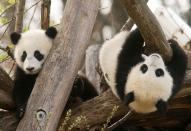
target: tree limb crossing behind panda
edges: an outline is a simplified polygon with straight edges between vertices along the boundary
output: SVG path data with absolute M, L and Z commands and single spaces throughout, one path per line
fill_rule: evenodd
M 180 89 L 185 75 L 187 64 L 187 57 L 185 53 L 177 43 L 175 40 L 169 40 L 170 46 L 173 52 L 173 56 L 169 62 L 163 60 L 160 54 L 154 53 L 147 56 L 144 53 L 143 47 L 144 41 L 138 29 L 136 29 L 130 33 L 127 31 L 123 31 L 119 33 L 111 39 L 104 43 L 100 50 L 99 58 L 100 66 L 103 72 L 105 78 L 115 96 L 121 100 L 133 110 L 139 113 L 148 113 L 156 111 L 163 113 L 167 111 L 167 103 Z

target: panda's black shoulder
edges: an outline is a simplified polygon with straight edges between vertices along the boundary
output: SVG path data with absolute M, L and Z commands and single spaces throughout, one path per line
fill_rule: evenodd
M 38 75 L 39 74 L 32 75 L 26 74 L 18 65 L 15 70 L 15 79 L 27 79 L 25 80 L 30 79 L 28 80 L 32 79 L 36 79 Z
M 88 100 L 94 97 L 98 96 L 97 90 L 96 92 L 94 85 L 93 87 L 92 83 L 88 80 L 88 78 L 82 75 L 78 75 L 75 80 L 73 86 L 71 94 L 72 97 L 78 97 L 82 99 L 83 101 Z
M 24 87 L 22 86 L 26 87 L 24 88 L 25 90 L 27 86 L 28 89 L 33 88 L 34 85 L 37 77 L 39 75 L 37 74 L 33 75 L 29 75 L 24 72 L 21 68 L 17 66 L 15 72 L 14 87 L 16 89 Z
M 186 71 L 188 62 L 188 58 L 185 52 L 180 46 L 176 40 L 171 39 L 167 41 L 170 43 L 170 46 L 172 50 L 172 57 L 170 61 L 166 61 L 165 64 L 167 67 L 168 71 L 171 75 L 173 79 L 173 85 L 174 85 L 173 89 L 173 93 L 172 97 L 173 96 L 178 92 L 181 87 L 182 86 Z

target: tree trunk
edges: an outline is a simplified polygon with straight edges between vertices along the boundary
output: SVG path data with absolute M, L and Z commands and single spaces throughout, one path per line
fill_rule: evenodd
M 98 93 L 99 94 L 103 92 L 101 88 L 100 87 L 100 80 L 101 80 L 100 76 L 97 71 L 96 68 L 97 67 L 99 62 L 98 58 L 99 50 L 101 46 L 100 44 L 95 44 L 90 46 L 89 46 L 87 50 L 86 51 L 85 66 L 85 72 L 87 77 L 93 85 L 97 91 Z
M 0 111 L 0 131 L 15 131 L 18 124 L 18 120 L 16 118 L 14 113 L 12 113 L 5 111 Z
M 157 52 L 162 55 L 162 57 L 166 60 L 170 60 L 171 56 L 172 56 L 172 52 L 168 44 L 167 45 L 167 41 L 161 27 L 160 28 L 159 22 L 158 22 L 153 14 L 148 7 L 145 0 L 123 0 L 122 1 L 126 8 L 130 17 L 132 18 L 139 28 L 140 31 L 146 43 L 146 48 L 150 50 L 146 52 L 148 53 Z
M 41 72 L 38 78 L 28 102 L 25 115 L 19 124 L 17 130 L 20 131 L 42 131 L 40 130 L 49 131 L 56 131 L 58 123 L 69 96 L 74 80 L 79 68 L 89 41 L 98 10 L 99 6 L 99 0 L 92 0 L 94 1 L 86 0 L 68 0 L 65 7 L 64 14 L 63 18 L 61 22 L 61 28 L 57 38 L 56 39 L 52 51 L 46 61 L 44 67 Z
M 44 0 L 42 1 L 41 10 L 41 28 L 46 30 L 49 26 L 50 20 L 50 12 L 51 0 Z
M 11 97 L 12 90 L 13 86 L 13 83 L 11 79 L 5 71 L 0 68 L 0 108 L 3 109 L 10 109 L 14 108 L 14 103 Z
M 17 7 L 16 16 L 15 31 L 21 33 L 22 32 L 23 24 L 23 20 L 25 5 L 25 0 L 18 0 Z

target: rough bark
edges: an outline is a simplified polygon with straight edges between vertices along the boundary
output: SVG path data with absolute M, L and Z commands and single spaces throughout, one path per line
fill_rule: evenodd
M 12 113 L 5 111 L 0 111 L 0 130 L 3 131 L 15 131 L 18 124 L 18 121 L 15 116 L 14 113 Z
M 23 20 L 25 5 L 25 0 L 18 0 L 17 6 L 16 17 L 15 27 L 15 31 L 20 33 L 21 31 L 22 33 L 23 24 Z
M 170 60 L 171 56 L 172 56 L 172 52 L 168 44 L 167 45 L 167 41 L 161 27 L 160 28 L 159 22 L 158 22 L 153 14 L 148 7 L 145 1 L 143 0 L 122 0 L 122 1 L 126 8 L 129 15 L 134 21 L 139 28 L 142 35 L 146 43 L 147 49 L 149 49 L 149 52 L 146 53 L 148 53 L 157 52 L 162 55 L 162 57 L 166 60 Z
M 125 31 L 130 31 L 134 24 L 134 22 L 130 17 L 126 22 L 121 29 L 121 31 L 127 30 Z
M 11 79 L 5 71 L 0 68 L 0 108 L 3 109 L 10 109 L 14 108 L 14 103 L 11 97 L 11 95 L 13 84 Z
M 41 28 L 43 29 L 47 29 L 49 27 L 50 19 L 50 12 L 51 0 L 44 0 L 42 1 L 41 10 Z
M 100 76 L 97 71 L 96 69 L 98 65 L 99 62 L 98 57 L 99 50 L 101 46 L 100 44 L 95 44 L 97 45 L 92 45 L 89 47 L 88 48 L 86 51 L 85 67 L 85 72 L 87 77 L 91 82 L 94 86 L 99 94 L 103 91 L 102 90 L 100 87 L 100 80 L 101 80 Z
M 191 88 L 184 88 L 177 96 L 177 97 L 172 100 L 169 105 L 168 111 L 166 115 L 162 115 L 156 112 L 147 115 L 137 114 L 135 112 L 131 118 L 127 120 L 127 123 L 131 125 L 143 126 L 162 127 L 181 127 L 187 123 L 190 119 L 191 115 L 191 107 L 190 103 L 191 97 L 190 92 L 191 94 Z M 115 121 L 127 113 L 129 109 L 125 106 L 116 98 L 115 97 L 111 91 L 110 89 L 99 96 L 93 99 L 88 101 L 73 109 L 72 110 L 72 116 L 70 120 L 70 123 L 74 122 L 77 116 L 83 115 L 87 117 L 88 120 L 87 123 L 90 126 L 98 125 L 104 123 L 110 115 L 114 106 L 117 105 L 119 106 L 118 110 L 115 114 L 113 118 Z M 85 128 L 86 124 L 86 123 L 83 123 L 79 125 L 75 128 Z
M 56 130 L 58 123 L 69 96 L 72 86 L 75 77 L 78 71 L 82 59 L 85 53 L 85 50 L 88 44 L 99 7 L 99 0 L 92 0 L 94 1 L 86 0 L 68 0 L 65 7 L 64 14 L 63 18 L 61 22 L 61 28 L 57 38 L 56 39 L 52 51 L 46 61 L 43 69 L 35 85 L 30 98 L 29 99 L 25 115 L 19 124 L 17 130 L 20 131 L 42 131 L 40 130 L 48 131 L 52 131 Z

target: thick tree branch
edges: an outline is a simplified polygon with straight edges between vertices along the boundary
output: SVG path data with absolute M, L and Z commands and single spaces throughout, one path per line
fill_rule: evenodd
M 130 17 L 132 18 L 139 28 L 142 35 L 143 35 L 144 39 L 146 42 L 147 49 L 149 49 L 149 52 L 146 53 L 148 53 L 157 52 L 162 55 L 164 59 L 169 60 L 171 59 L 172 53 L 170 48 L 168 44 L 164 34 L 158 22 L 153 14 L 148 7 L 145 1 L 143 0 L 122 0 L 122 1 L 126 8 Z
M 17 7 L 16 16 L 15 31 L 20 33 L 21 31 L 22 33 L 23 24 L 23 20 L 25 5 L 25 0 L 18 0 Z
M 15 116 L 14 113 L 12 113 L 5 111 L 0 111 L 0 130 L 3 131 L 15 131 L 18 124 L 18 121 Z
M 11 79 L 5 71 L 0 68 L 0 108 L 3 109 L 12 109 L 14 107 L 14 103 L 11 97 L 11 95 L 13 84 Z
M 29 99 L 26 111 L 24 117 L 19 124 L 17 130 L 22 131 L 42 131 L 40 130 L 49 131 L 56 131 L 58 123 L 69 96 L 75 77 L 80 67 L 80 64 L 85 54 L 85 50 L 88 45 L 89 41 L 93 28 L 94 23 L 98 12 L 99 4 L 99 0 L 92 0 L 94 1 L 86 0 L 67 0 L 66 6 L 64 11 L 64 15 L 62 21 L 61 29 L 54 43 L 52 51 L 46 61 L 43 69 L 35 85 L 30 98 Z
M 51 0 L 44 0 L 42 1 L 41 10 L 41 28 L 43 29 L 47 29 L 49 27 L 50 19 L 50 12 Z
M 98 65 L 99 61 L 98 58 L 99 50 L 101 46 L 100 44 L 96 44 L 89 46 L 86 51 L 85 66 L 85 72 L 87 77 L 91 82 L 97 91 L 98 93 L 99 94 L 103 92 L 102 88 L 100 86 L 100 80 L 101 80 L 100 76 L 97 71 L 96 69 Z
M 177 96 L 177 97 L 172 100 L 169 107 L 168 112 L 166 115 L 162 115 L 158 113 L 157 112 L 146 115 L 138 114 L 134 113 L 131 118 L 127 120 L 127 122 L 130 126 L 130 124 L 142 126 L 146 126 L 167 127 L 180 127 L 184 124 L 190 119 L 191 115 L 191 104 L 190 106 L 191 95 L 189 95 L 191 92 L 191 88 L 184 88 Z M 112 109 L 115 105 L 119 105 L 119 109 L 118 110 L 113 118 L 115 120 L 119 119 L 129 111 L 129 109 L 125 106 L 116 98 L 115 97 L 111 91 L 110 89 L 99 96 L 86 102 L 85 102 L 79 106 L 73 109 L 72 110 L 72 115 L 70 120 L 71 124 L 75 120 L 77 116 L 83 115 L 87 117 L 88 120 L 87 123 L 90 127 L 96 125 L 104 123 L 110 115 Z M 76 127 L 81 129 L 85 128 L 85 123 L 83 123 L 79 125 Z M 62 122 L 64 118 L 65 117 L 60 121 Z

